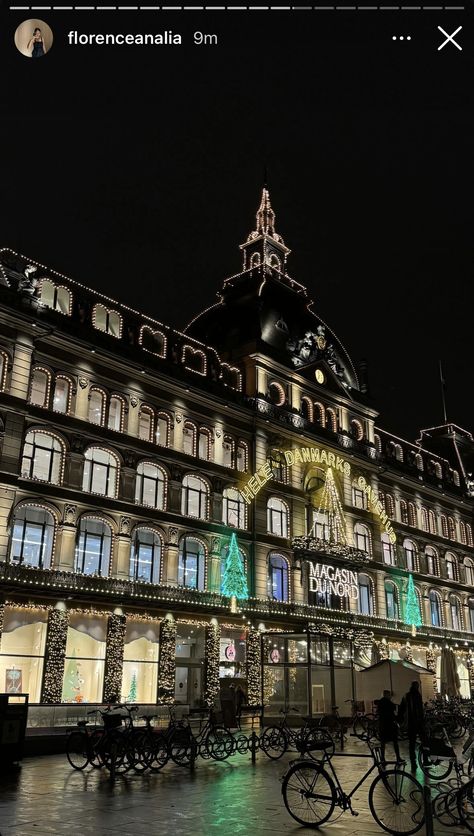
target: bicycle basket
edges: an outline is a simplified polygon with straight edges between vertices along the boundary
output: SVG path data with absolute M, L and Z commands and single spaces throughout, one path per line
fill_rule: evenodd
M 121 726 L 123 718 L 119 715 L 113 714 L 105 714 L 102 716 L 104 727 L 108 730 L 110 730 Z

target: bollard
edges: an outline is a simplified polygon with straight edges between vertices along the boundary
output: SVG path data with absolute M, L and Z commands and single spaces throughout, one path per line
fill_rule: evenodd
M 431 793 L 429 782 L 425 782 L 423 789 L 423 795 L 425 815 L 425 826 L 426 836 L 434 836 L 433 815 Z
M 255 764 L 256 760 L 257 743 L 258 739 L 257 735 L 256 735 L 255 731 L 252 731 L 251 736 L 250 742 L 251 758 L 252 763 Z

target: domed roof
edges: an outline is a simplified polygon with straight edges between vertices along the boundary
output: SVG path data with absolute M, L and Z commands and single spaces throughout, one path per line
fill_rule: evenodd
M 332 372 L 337 381 L 347 390 L 360 390 L 354 366 L 347 352 L 332 330 L 310 308 L 312 304 L 305 287 L 291 278 L 286 272 L 286 258 L 290 252 L 274 229 L 274 216 L 267 189 L 264 189 L 257 217 L 257 227 L 241 247 L 244 254 L 243 272 L 226 280 L 218 303 L 206 309 L 188 324 L 185 333 L 215 348 L 223 358 L 236 360 L 252 352 L 258 351 L 294 369 L 302 370 L 322 360 Z

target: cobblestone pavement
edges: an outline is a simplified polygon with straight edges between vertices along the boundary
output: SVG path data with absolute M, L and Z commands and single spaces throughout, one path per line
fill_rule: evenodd
M 222 763 L 198 760 L 194 772 L 168 764 L 160 775 L 120 775 L 112 787 L 105 771 L 87 768 L 83 773 L 71 769 L 64 754 L 25 759 L 20 773 L 15 778 L 0 778 L 0 836 L 31 836 L 35 834 L 56 834 L 64 836 L 123 834 L 127 836 L 166 834 L 173 836 L 211 836 L 218 833 L 222 836 L 254 836 L 270 834 L 302 834 L 307 833 L 290 818 L 283 804 L 280 780 L 288 763 L 296 755 L 287 755 L 275 763 L 259 753 L 253 766 L 249 755 L 236 755 Z M 325 825 L 319 832 L 333 836 L 363 836 L 381 833 L 369 811 L 366 801 L 371 778 L 356 793 L 353 806 L 360 814 L 355 818 L 347 813 Z M 344 788 L 351 788 L 367 767 L 369 760 L 337 757 L 336 768 Z M 435 836 L 467 834 L 458 828 L 448 830 L 435 823 Z M 358 741 L 350 742 L 350 751 L 366 751 Z

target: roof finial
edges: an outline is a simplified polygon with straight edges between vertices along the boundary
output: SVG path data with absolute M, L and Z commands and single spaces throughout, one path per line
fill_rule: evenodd
M 273 236 L 275 232 L 274 224 L 275 222 L 275 214 L 271 206 L 269 192 L 265 184 L 262 191 L 261 203 L 256 216 L 257 223 L 256 228 L 258 233 L 266 235 Z

